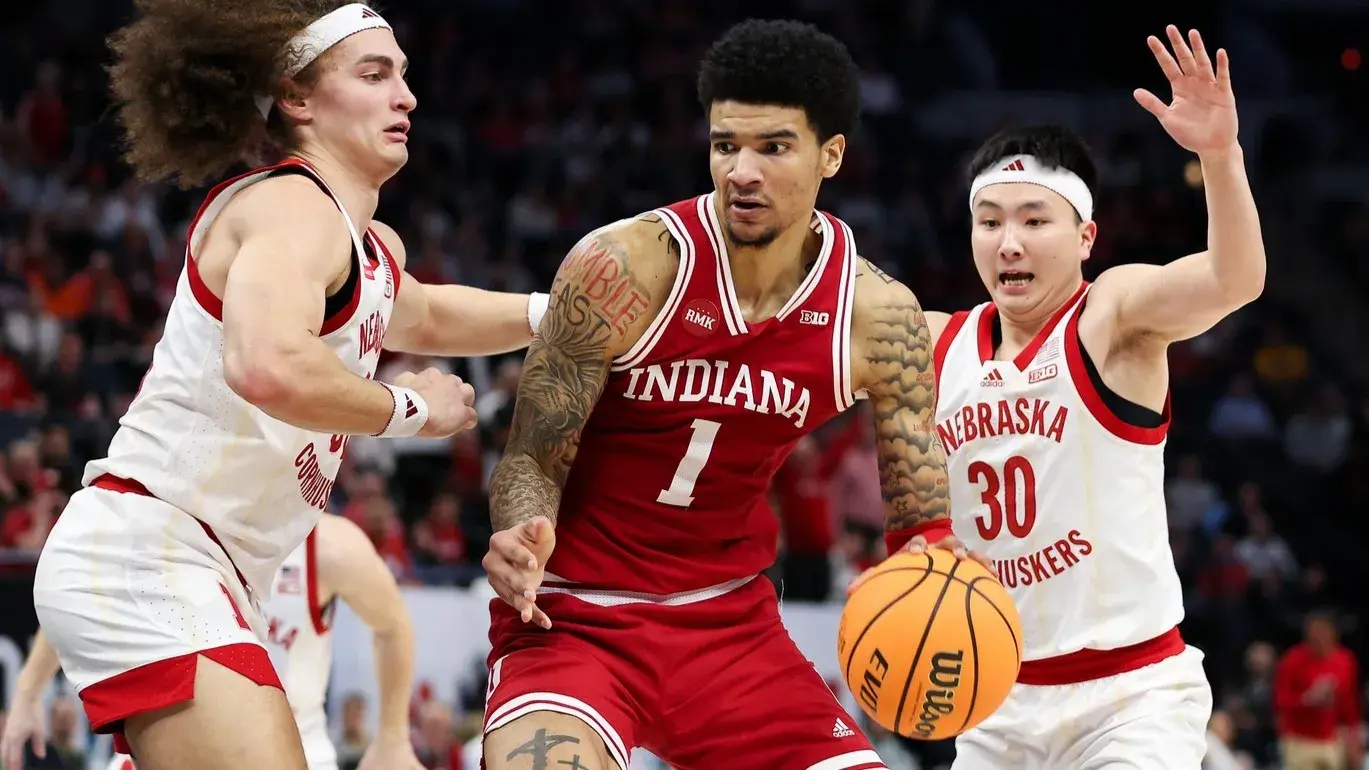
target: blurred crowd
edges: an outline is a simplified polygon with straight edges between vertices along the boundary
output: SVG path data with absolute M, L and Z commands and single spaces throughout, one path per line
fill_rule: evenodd
M 707 190 L 703 117 L 692 97 L 692 75 L 703 46 L 731 18 L 723 4 L 675 1 L 644 5 L 609 1 L 473 3 L 458 10 L 441 3 L 394 1 L 387 10 L 411 59 L 410 79 L 419 98 L 409 165 L 384 191 L 379 215 L 406 240 L 410 272 L 422 280 L 522 291 L 546 288 L 566 247 L 596 225 Z M 185 227 L 204 193 L 140 185 L 118 161 L 118 133 L 108 115 L 99 38 L 127 14 L 126 4 L 67 1 L 28 11 L 0 36 L 0 207 L 0 571 L 21 580 L 89 459 L 102 453 L 147 364 L 183 262 Z M 1280 699 L 1277 672 L 1305 649 L 1366 651 L 1357 608 L 1362 604 L 1364 523 L 1352 516 L 1369 504 L 1369 401 L 1304 328 L 1305 309 L 1264 299 L 1170 353 L 1175 421 L 1168 447 L 1170 536 L 1187 601 L 1184 637 L 1205 651 L 1218 706 L 1212 729 L 1214 767 L 1278 768 L 1280 738 L 1308 705 Z M 912 286 L 930 309 L 955 310 L 980 301 L 983 291 L 969 261 L 961 163 L 980 137 L 923 137 L 910 114 L 931 88 L 921 72 L 936 53 L 975 62 L 973 43 L 993 38 L 993 25 L 967 26 L 965 13 L 929 0 L 867 10 L 818 0 L 798 4 L 852 46 L 864 70 L 865 120 L 839 177 L 825 184 L 819 204 L 852 224 L 863 255 Z M 332 510 L 361 524 L 402 582 L 450 585 L 475 582 L 489 533 L 486 483 L 505 441 L 522 357 L 457 361 L 390 355 L 379 377 L 436 364 L 477 385 L 480 428 L 447 440 L 355 440 L 334 492 Z M 787 600 L 838 601 L 848 577 L 883 558 L 882 507 L 869 419 L 846 414 L 801 443 L 776 480 L 771 501 L 784 526 L 781 559 L 772 572 Z M 1204 246 L 1202 184 L 1159 130 L 1089 134 L 1103 173 L 1092 273 L 1121 261 L 1167 261 Z M 1362 279 L 1369 260 L 1369 206 L 1335 208 L 1323 247 Z M 432 767 L 452 767 L 470 715 L 432 713 L 415 730 Z M 906 744 L 889 767 L 935 767 L 947 747 Z M 1331 698 L 1331 730 L 1360 729 L 1358 709 Z M 338 729 L 345 754 L 359 756 L 365 731 L 349 717 Z M 965 70 L 956 88 L 1002 87 L 993 72 Z M 1251 153 L 1254 183 L 1280 172 L 1279 158 Z M 1016 77 L 1052 78 L 1058 71 L 1037 65 Z

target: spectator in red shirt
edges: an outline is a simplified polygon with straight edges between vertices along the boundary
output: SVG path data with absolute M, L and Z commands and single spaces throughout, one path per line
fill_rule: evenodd
M 405 538 L 405 532 L 392 500 L 386 495 L 375 495 L 359 502 L 362 529 L 375 546 L 377 551 L 400 583 L 413 583 L 413 564 Z
M 452 492 L 442 492 L 435 497 L 425 518 L 417 522 L 413 529 L 414 551 L 422 560 L 435 565 L 453 566 L 461 563 L 466 555 L 465 540 L 459 522 L 462 499 Z
M 18 360 L 0 350 L 0 410 L 8 413 L 28 411 L 37 406 L 38 400 L 30 382 Z
M 1339 644 L 1334 617 L 1328 613 L 1311 613 L 1306 621 L 1304 641 L 1291 647 L 1279 660 L 1275 676 L 1274 701 L 1276 724 L 1285 770 L 1340 770 L 1362 767 L 1363 749 L 1360 738 L 1361 710 L 1359 699 L 1358 664 L 1354 654 Z

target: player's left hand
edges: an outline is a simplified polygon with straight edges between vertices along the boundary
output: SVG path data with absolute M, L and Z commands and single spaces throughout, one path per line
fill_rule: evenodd
M 971 559 L 981 564 L 997 579 L 992 562 L 988 557 L 979 552 L 970 550 L 966 545 L 953 535 L 949 535 L 929 547 L 934 548 L 948 550 L 958 559 Z M 899 551 L 917 554 L 924 553 L 929 545 L 924 535 L 916 535 Z M 851 595 L 878 567 L 868 569 L 851 581 L 847 588 L 847 596 Z
M 1133 96 L 1139 104 L 1156 117 L 1164 128 L 1179 145 L 1199 155 L 1225 152 L 1236 146 L 1238 131 L 1238 118 L 1231 83 L 1228 56 L 1224 49 L 1217 49 L 1215 70 L 1198 30 L 1190 30 L 1187 43 L 1176 25 L 1168 25 L 1167 34 L 1173 55 L 1157 37 L 1149 36 L 1148 44 L 1170 85 L 1172 100 L 1168 105 L 1148 90 L 1136 89 Z
M 417 759 L 410 741 L 406 738 L 402 739 L 381 737 L 372 742 L 368 747 L 358 765 L 356 770 L 423 770 L 424 765 Z
M 537 593 L 545 574 L 545 566 L 555 547 L 555 527 L 546 517 L 538 516 L 513 527 L 493 534 L 488 551 L 482 562 L 488 581 L 499 597 L 518 610 L 523 623 L 533 622 L 545 629 L 551 629 L 551 620 L 536 603 Z

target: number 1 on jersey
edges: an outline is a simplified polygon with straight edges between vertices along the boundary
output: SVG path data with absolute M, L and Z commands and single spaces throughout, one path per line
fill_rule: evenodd
M 702 419 L 695 419 L 692 424 L 692 436 L 684 456 L 677 467 L 670 486 L 660 492 L 657 498 L 658 503 L 685 508 L 689 507 L 694 499 L 692 494 L 699 475 L 709 459 L 718 431 L 721 426 L 718 422 Z

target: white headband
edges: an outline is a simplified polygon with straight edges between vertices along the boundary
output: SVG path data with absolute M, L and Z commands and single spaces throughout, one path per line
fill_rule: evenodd
M 991 185 L 1009 183 L 1025 183 L 1038 185 L 1057 193 L 1068 201 L 1076 210 L 1082 220 L 1090 221 L 1093 211 L 1093 197 L 1088 187 L 1079 176 L 1065 168 L 1046 168 L 1032 155 L 1013 155 L 1000 160 L 992 167 L 975 178 L 970 189 L 970 206 L 973 211 L 975 198 L 982 189 Z
M 283 75 L 292 78 L 314 61 L 326 51 L 346 38 L 365 30 L 379 28 L 392 29 L 391 25 L 373 9 L 361 3 L 353 3 L 341 7 L 317 19 L 290 40 L 286 47 L 288 63 Z M 275 100 L 269 96 L 260 96 L 255 101 L 263 116 L 267 118 Z

